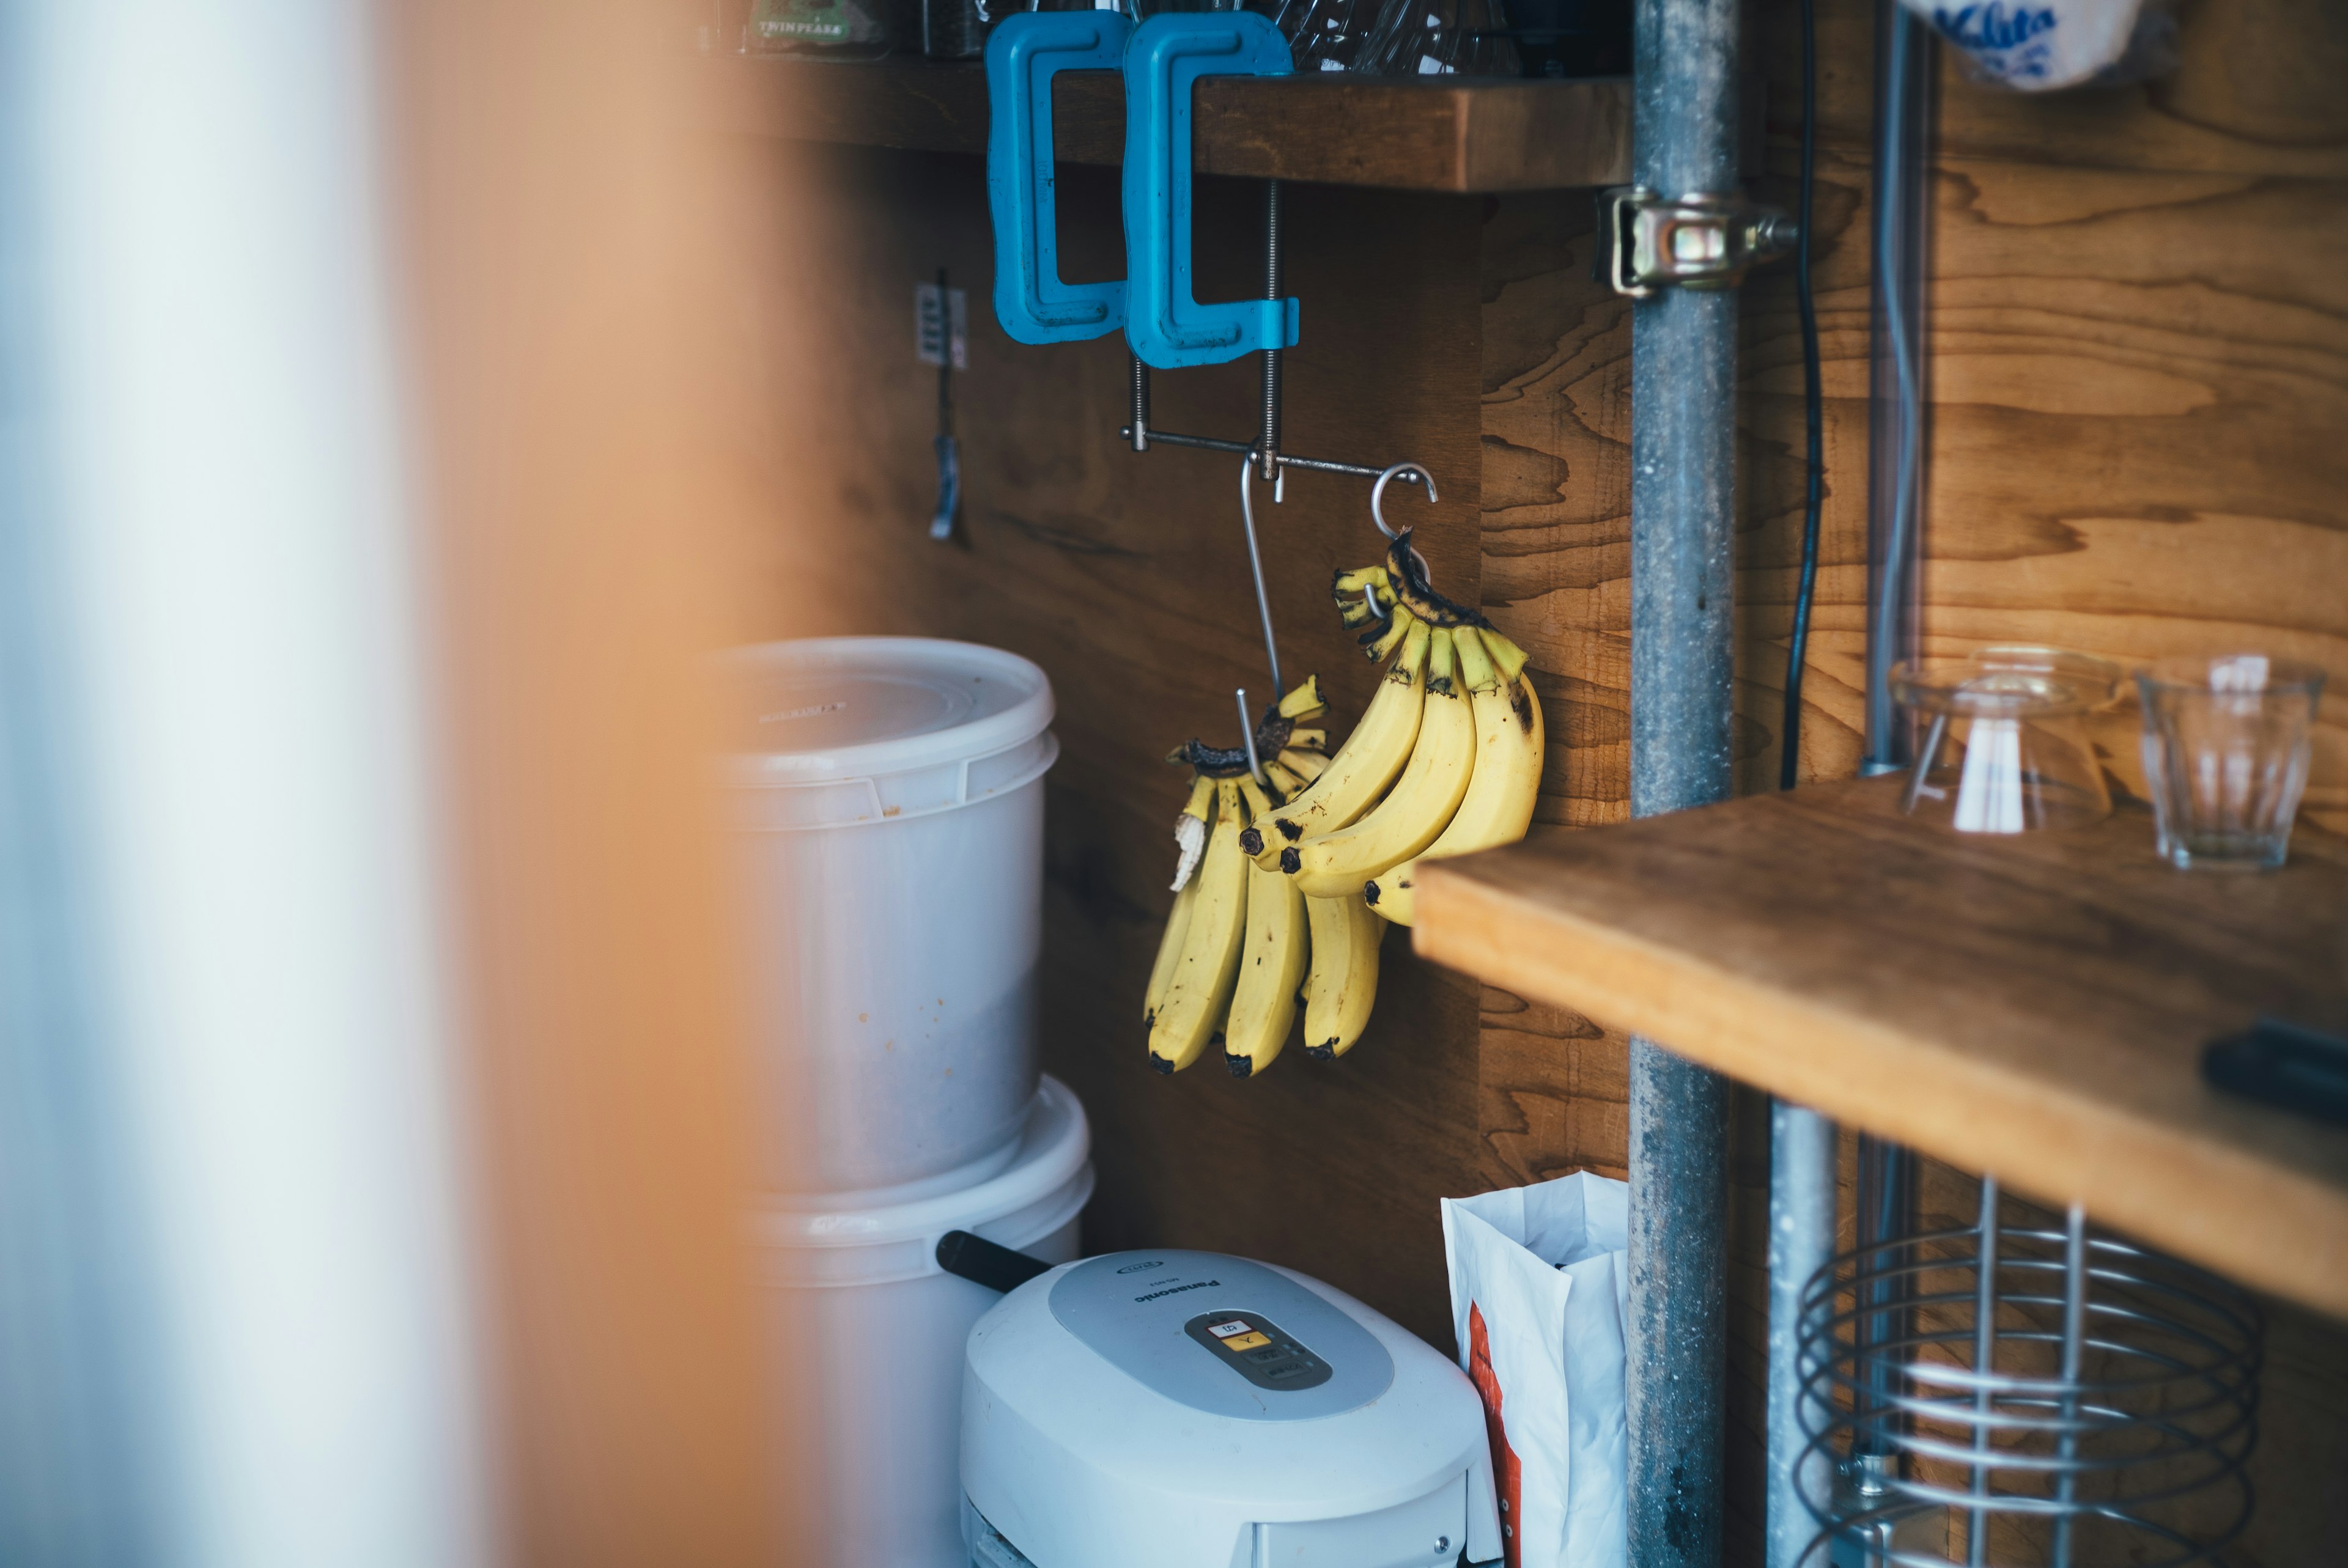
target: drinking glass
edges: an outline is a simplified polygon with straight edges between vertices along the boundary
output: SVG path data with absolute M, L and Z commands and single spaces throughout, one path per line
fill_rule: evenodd
M 1996 645 L 1958 658 L 1901 662 L 1890 672 L 1895 699 L 1916 714 L 1924 730 L 1900 804 L 1910 816 L 1962 833 L 2000 835 L 2088 825 L 2109 815 L 2111 807 L 2102 769 L 2085 728 L 2084 715 L 2111 700 L 2122 676 L 2117 667 L 2086 655 L 2034 645 Z
M 2143 712 L 2142 754 L 2156 818 L 2157 853 L 2179 869 L 2269 870 L 2284 865 L 2292 825 L 2309 771 L 2313 719 L 2326 672 L 2314 666 L 2252 652 L 2162 661 L 2137 674 Z

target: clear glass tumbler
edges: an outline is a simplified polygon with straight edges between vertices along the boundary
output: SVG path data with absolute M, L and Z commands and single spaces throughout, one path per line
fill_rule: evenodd
M 1996 645 L 1958 658 L 1901 662 L 1889 674 L 1893 695 L 1925 725 L 1901 804 L 1908 815 L 1962 833 L 1999 835 L 2085 826 L 2110 815 L 2111 806 L 2100 764 L 2085 725 L 2085 714 L 2110 702 L 2122 678 L 2119 668 L 2088 655 L 2031 645 Z
M 2142 754 L 2156 816 L 2157 853 L 2179 869 L 2269 870 L 2284 865 L 2292 826 L 2309 771 L 2313 719 L 2326 672 L 2315 666 L 2252 653 L 2162 661 L 2137 674 L 2143 712 Z

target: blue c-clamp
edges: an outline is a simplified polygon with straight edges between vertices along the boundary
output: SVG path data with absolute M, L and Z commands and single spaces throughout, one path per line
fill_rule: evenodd
M 1159 369 L 1224 363 L 1255 352 L 1292 346 L 1298 339 L 1299 304 L 1293 298 L 1201 304 L 1194 296 L 1190 252 L 1193 174 L 1191 98 L 1198 77 L 1213 75 L 1282 76 L 1292 72 L 1288 43 L 1271 21 L 1250 12 L 1165 13 L 1134 26 L 1117 12 L 1023 12 L 1005 18 L 988 40 L 985 59 L 990 101 L 988 187 L 996 240 L 995 302 L 998 320 L 1014 341 L 1038 343 L 1091 339 L 1122 325 L 1135 357 Z M 1122 67 L 1127 97 L 1127 132 L 1121 190 L 1128 276 L 1120 282 L 1070 285 L 1058 277 L 1050 80 L 1060 70 Z

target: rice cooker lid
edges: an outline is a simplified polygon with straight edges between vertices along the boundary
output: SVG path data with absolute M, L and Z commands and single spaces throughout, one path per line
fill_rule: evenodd
M 1267 1266 L 1224 1255 L 1169 1250 L 1113 1254 L 1078 1263 L 1052 1284 L 1048 1307 L 1060 1326 L 1102 1358 L 1166 1399 L 1203 1413 L 1253 1421 L 1310 1420 L 1354 1409 L 1380 1397 L 1393 1385 L 1395 1366 L 1384 1345 L 1352 1316 L 1305 1286 Z
M 1050 724 L 1055 706 L 1048 679 L 1038 666 L 1016 654 L 975 644 L 922 638 L 860 637 L 799 640 L 735 650 L 725 661 L 732 780 L 739 785 L 811 785 L 880 776 L 991 755 L 1032 741 Z

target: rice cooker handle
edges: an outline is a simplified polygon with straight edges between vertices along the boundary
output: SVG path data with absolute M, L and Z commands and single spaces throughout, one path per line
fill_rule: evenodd
M 1000 1293 L 1006 1294 L 1051 1269 L 1051 1265 L 966 1231 L 957 1230 L 945 1233 L 935 1248 L 936 1261 L 942 1269 Z

